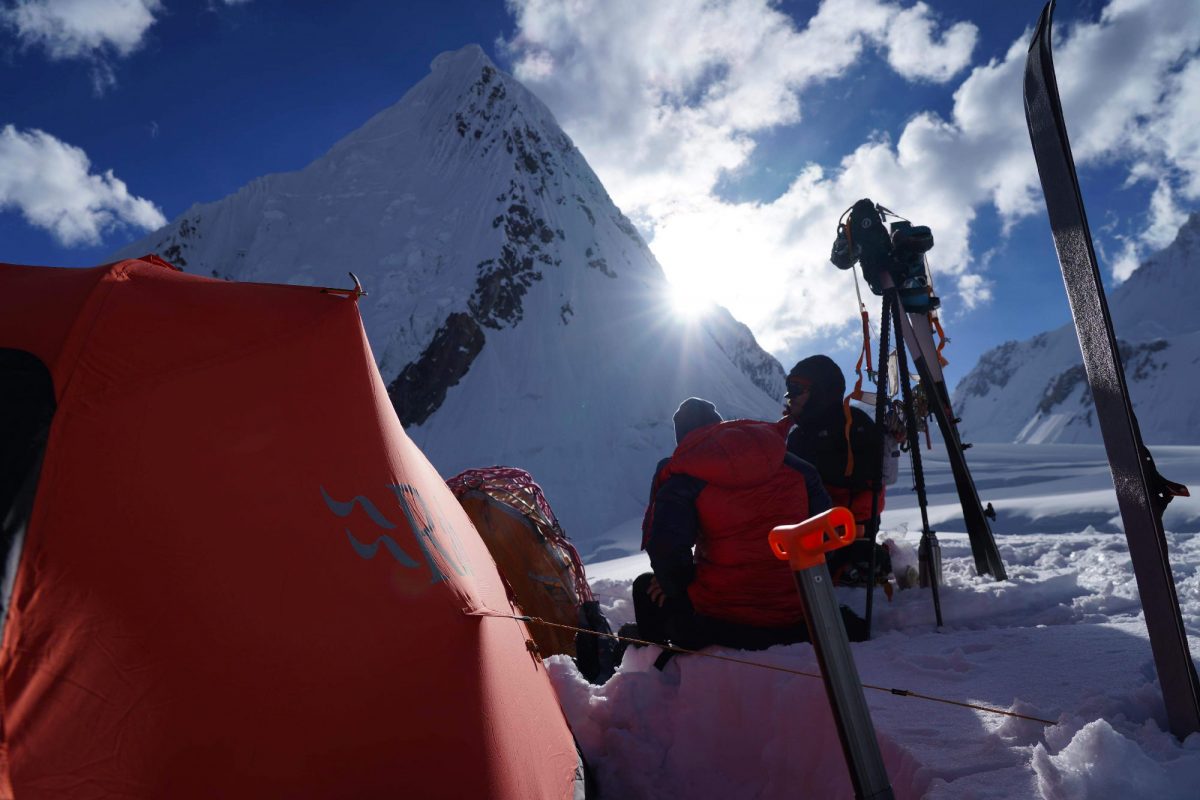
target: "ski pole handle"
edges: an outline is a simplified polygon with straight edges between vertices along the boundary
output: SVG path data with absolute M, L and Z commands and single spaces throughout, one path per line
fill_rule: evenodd
M 856 538 L 856 523 L 852 512 L 844 507 L 835 507 L 797 524 L 774 527 L 767 539 L 777 559 L 789 561 L 793 571 L 804 570 L 823 563 L 826 553 L 851 543 Z

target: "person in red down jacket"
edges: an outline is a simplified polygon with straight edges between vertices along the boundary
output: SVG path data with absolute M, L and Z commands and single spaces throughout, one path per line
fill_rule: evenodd
M 815 468 L 786 451 L 786 436 L 790 421 L 771 423 L 748 420 L 723 421 L 712 404 L 695 397 L 682 402 L 674 417 L 678 446 L 670 458 L 661 462 L 655 476 L 651 507 L 647 510 L 645 545 L 653 571 L 636 578 L 632 589 L 638 639 L 694 650 L 713 644 L 744 649 L 759 649 L 808 639 L 803 609 L 789 564 L 774 557 L 767 536 L 774 526 L 797 523 L 831 506 Z

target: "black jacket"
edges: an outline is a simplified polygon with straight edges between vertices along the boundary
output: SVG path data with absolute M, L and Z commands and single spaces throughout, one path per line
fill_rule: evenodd
M 844 409 L 839 404 L 811 417 L 804 417 L 788 435 L 787 451 L 815 466 L 826 488 L 841 488 L 857 491 L 877 486 L 882 437 L 873 419 L 860 409 L 851 407 L 851 424 L 849 449 L 846 442 Z M 850 450 L 854 453 L 854 462 L 850 475 L 845 474 Z

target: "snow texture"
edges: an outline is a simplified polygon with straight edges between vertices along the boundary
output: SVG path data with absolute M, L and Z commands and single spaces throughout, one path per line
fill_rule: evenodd
M 783 390 L 783 370 L 722 307 L 691 321 L 672 314 L 665 274 L 629 220 L 617 209 L 591 169 L 544 105 L 510 76 L 499 71 L 477 45 L 437 56 L 426 79 L 302 171 L 259 178 L 227 198 L 191 208 L 170 224 L 118 253 L 119 258 L 154 252 L 188 271 L 227 279 L 346 287 L 352 270 L 370 293 L 360 301 L 368 338 L 402 423 L 444 477 L 497 462 L 531 471 L 585 555 L 605 546 L 596 535 L 641 512 L 653 465 L 675 447 L 671 415 L 680 401 L 692 395 L 712 400 L 725 417 L 775 418 Z
M 1149 443 L 1200 444 L 1200 405 L 1196 401 L 1195 371 L 1200 358 L 1200 282 L 1195 281 L 1195 266 L 1200 253 L 1200 214 L 1193 215 L 1182 228 L 1173 243 L 1144 262 L 1125 283 L 1108 294 L 1126 378 L 1144 439 Z M 955 389 L 953 401 L 966 441 L 1049 443 L 1099 443 L 1100 434 L 1073 324 L 1069 324 L 1021 342 L 1009 341 L 985 353 Z
M 936 800 L 1035 798 L 1070 800 L 1147 797 L 1176 800 L 1195 799 L 1200 782 L 1200 734 L 1180 743 L 1169 734 L 1129 557 L 1102 448 L 1089 445 L 982 445 L 970 451 L 981 493 L 1001 511 L 994 530 L 1011 580 L 1001 583 L 975 575 L 961 516 L 952 511 L 954 489 L 945 459 L 927 450 L 936 526 L 943 546 L 946 581 L 941 594 L 945 625 L 937 631 L 928 590 L 898 590 L 891 602 L 876 594 L 875 638 L 851 647 L 863 682 L 1043 718 L 1047 724 L 867 688 L 865 692 L 896 797 Z M 820 679 L 695 656 L 675 656 L 661 673 L 653 667 L 659 648 L 630 648 L 618 674 L 604 687 L 589 686 L 566 657 L 551 658 L 550 671 L 568 717 L 599 782 L 601 798 L 851 798 L 853 794 Z M 1200 497 L 1174 503 L 1167 514 L 1168 542 L 1192 654 L 1200 651 Z M 615 627 L 632 619 L 628 584 L 649 565 L 641 555 L 587 566 L 592 586 Z M 902 558 L 914 560 L 920 520 L 903 472 L 884 513 L 884 534 Z M 819 672 L 811 645 L 794 645 L 753 653 L 711 648 L 706 652 L 805 673 Z M 1155 448 L 1163 474 L 1194 486 L 1200 483 L 1200 447 Z M 862 612 L 864 592 L 841 587 L 838 599 Z

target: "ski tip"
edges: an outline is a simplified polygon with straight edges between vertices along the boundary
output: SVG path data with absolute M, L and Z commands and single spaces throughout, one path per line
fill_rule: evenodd
M 1032 51 L 1038 43 L 1044 39 L 1048 42 L 1049 40 L 1051 24 L 1056 0 L 1049 0 L 1043 9 L 1029 47 L 1029 51 Z

